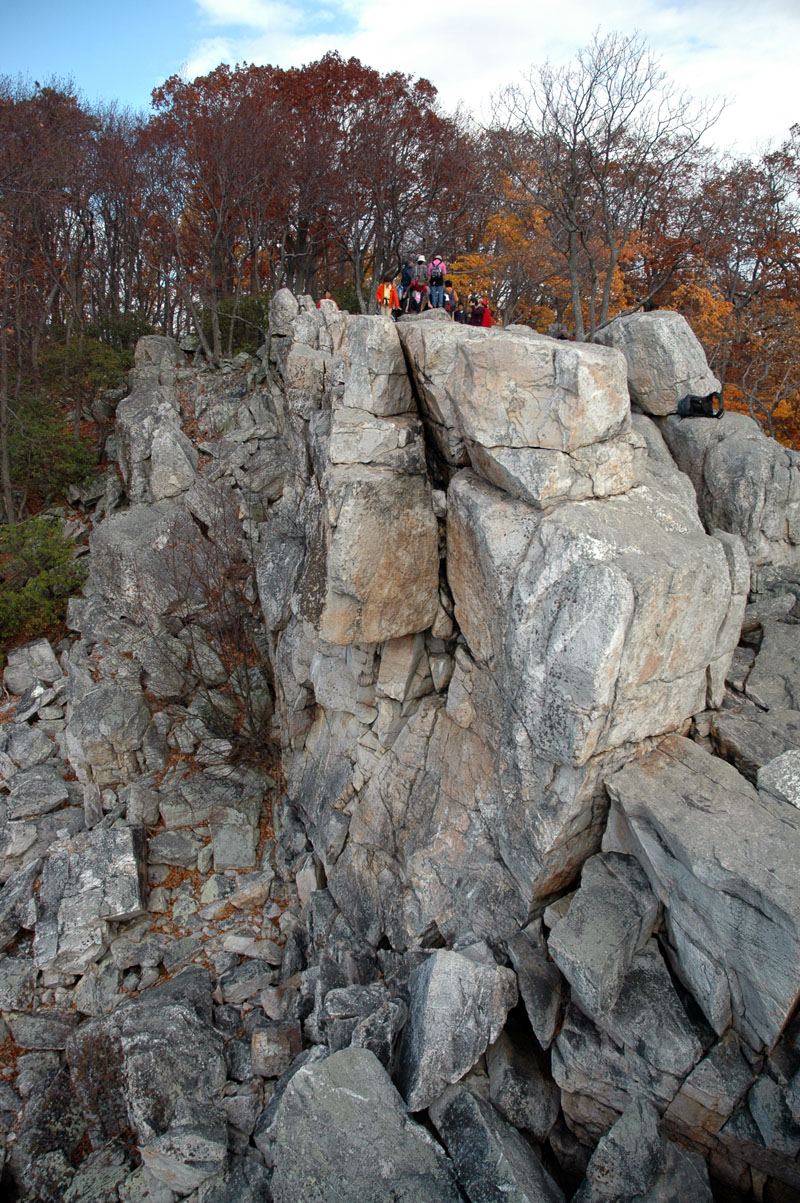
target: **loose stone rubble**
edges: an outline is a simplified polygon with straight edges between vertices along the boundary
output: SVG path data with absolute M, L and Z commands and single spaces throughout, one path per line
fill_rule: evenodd
M 543 1200 L 794 1199 L 800 1186 L 800 709 L 799 460 L 738 415 L 684 421 L 675 415 L 680 397 L 717 388 L 684 319 L 663 312 L 615 320 L 595 347 L 554 341 L 521 327 L 483 331 L 428 318 L 392 321 L 341 313 L 281 290 L 273 299 L 268 344 L 211 372 L 161 336 L 142 338 L 115 432 L 119 469 L 78 493 L 96 504 L 84 594 L 70 602 L 68 636 L 52 647 L 44 638 L 9 652 L 0 715 L 0 1119 L 4 1182 L 21 1200 L 213 1203 L 493 1199 Z

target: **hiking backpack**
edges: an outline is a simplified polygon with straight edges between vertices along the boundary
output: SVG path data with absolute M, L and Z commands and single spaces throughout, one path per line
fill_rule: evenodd
M 715 392 L 705 396 L 688 394 L 678 402 L 677 414 L 682 417 L 694 417 L 721 418 L 724 413 L 724 407 L 720 393 Z M 719 408 L 714 409 L 715 398 Z

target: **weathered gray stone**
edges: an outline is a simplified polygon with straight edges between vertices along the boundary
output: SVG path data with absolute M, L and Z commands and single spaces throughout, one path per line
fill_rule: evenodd
M 768 794 L 777 800 L 789 803 L 795 807 L 800 809 L 800 749 L 792 748 L 770 761 L 759 770 L 757 780 L 758 789 Z
M 797 454 L 765 436 L 756 422 L 742 414 L 728 412 L 721 420 L 709 419 L 686 420 L 670 416 L 661 425 L 663 435 L 677 464 L 691 479 L 696 491 L 700 513 L 708 530 L 722 529 L 739 535 L 743 541 L 753 570 L 766 566 L 790 568 L 795 573 L 800 565 L 800 460 Z
M 37 724 L 31 725 L 23 724 L 14 727 L 9 734 L 5 749 L 6 753 L 18 770 L 24 770 L 42 764 L 53 756 L 54 750 L 54 742 L 47 737 Z
M 427 484 L 421 475 L 403 475 L 367 465 L 329 467 L 324 478 L 325 509 L 318 509 L 309 532 L 309 555 L 298 588 L 298 603 L 304 616 L 317 627 L 320 637 L 333 644 L 372 643 L 426 629 L 434 620 L 438 603 L 438 573 L 437 528 Z
M 494 516 L 501 502 L 482 493 L 487 487 L 465 472 L 450 483 L 448 513 L 448 577 L 456 604 L 456 616 L 472 640 L 474 631 L 487 632 L 492 651 L 498 641 L 506 661 L 499 688 L 513 694 L 522 722 L 539 755 L 563 764 L 583 765 L 591 755 L 680 725 L 687 716 L 704 708 L 708 666 L 731 658 L 746 599 L 747 573 L 741 553 L 703 535 L 695 517 L 678 508 L 652 483 L 598 505 L 564 504 L 542 517 L 523 552 L 516 543 L 505 547 Z M 494 546 L 503 568 L 491 579 L 492 592 L 482 590 L 475 571 L 484 545 Z M 496 598 L 497 591 L 506 595 L 500 610 Z
M 720 391 L 720 383 L 711 373 L 702 347 L 685 318 L 677 312 L 660 311 L 651 313 L 637 313 L 617 318 L 595 334 L 595 341 L 609 347 L 617 348 L 625 356 L 630 397 L 647 413 L 658 415 L 676 413 L 679 401 L 688 394 L 703 396 Z
M 543 1049 L 548 1049 L 558 1029 L 568 996 L 567 983 L 554 963 L 548 959 L 547 948 L 541 929 L 541 921 L 536 921 L 525 928 L 507 942 L 508 953 L 517 975 L 519 991 L 535 1036 Z
M 188 868 L 196 868 L 198 854 L 204 843 L 200 837 L 192 832 L 171 830 L 160 833 L 150 838 L 148 848 L 148 860 L 150 864 L 165 864 Z
M 277 975 L 275 969 L 268 962 L 252 959 L 234 967 L 219 976 L 219 986 L 225 1003 L 241 1004 L 252 998 L 262 990 L 276 983 Z
M 220 1171 L 227 1152 L 226 1118 L 222 1107 L 203 1101 L 180 1098 L 176 1104 L 169 1128 L 153 1141 L 141 1145 L 141 1156 L 145 1165 L 155 1177 L 179 1195 L 187 1195 Z
M 441 1093 L 445 1086 L 458 1080 L 473 1066 L 486 1047 L 495 1040 L 517 998 L 516 979 L 511 971 L 495 964 L 492 959 L 472 959 L 483 955 L 477 945 L 474 953 L 435 951 L 411 975 L 409 982 L 409 1015 L 400 1056 L 399 1081 L 410 1111 L 422 1110 Z
M 155 431 L 150 448 L 150 472 L 149 483 L 153 498 L 157 501 L 174 497 L 187 490 L 194 484 L 198 460 L 197 452 L 191 442 L 183 432 L 176 427 L 164 426 Z
M 144 842 L 142 829 L 120 828 L 97 828 L 75 837 L 49 856 L 44 865 L 40 890 L 34 947 L 34 961 L 37 967 L 65 973 L 81 973 L 102 954 L 110 939 L 109 922 L 119 922 L 134 918 L 145 911 Z
M 552 928 L 548 943 L 549 952 L 571 985 L 578 1004 L 591 1016 L 608 1011 L 615 1004 L 634 956 L 649 938 L 657 916 L 658 904 L 650 888 L 647 877 L 635 858 L 602 854 L 588 860 L 582 870 L 580 889 L 574 894 L 567 915 Z
M 277 1109 L 272 1186 L 274 1203 L 295 1203 L 300 1198 L 312 1203 L 370 1203 L 391 1193 L 398 1203 L 457 1203 L 459 1193 L 443 1153 L 424 1128 L 409 1119 L 402 1101 L 387 1074 L 372 1053 L 361 1049 L 348 1049 L 298 1069 L 286 1087 Z
M 430 1114 L 453 1162 L 459 1182 L 472 1203 L 489 1203 L 501 1199 L 516 1203 L 562 1203 L 564 1194 L 548 1174 L 534 1150 L 510 1124 L 506 1122 L 489 1102 L 461 1086 L 450 1086 L 430 1108 Z
M 747 679 L 746 694 L 760 706 L 770 710 L 800 710 L 800 631 L 797 626 L 773 620 L 767 620 L 764 624 L 763 638 L 753 667 Z
M 34 884 L 41 870 L 42 862 L 39 857 L 10 876 L 0 890 L 0 951 L 4 951 L 16 937 L 23 926 L 32 926 L 33 916 L 30 908 L 33 897 Z
M 537 509 L 547 508 L 558 501 L 577 501 L 594 498 L 598 499 L 626 492 L 641 481 L 646 460 L 646 448 L 640 437 L 630 430 L 619 435 L 569 452 L 535 447 L 485 447 L 471 440 L 466 441 L 472 467 L 476 473 L 513 497 L 520 499 Z
M 703 1133 L 714 1135 L 721 1130 L 749 1089 L 754 1079 L 754 1073 L 742 1055 L 734 1032 L 728 1032 L 698 1064 L 682 1084 L 665 1113 L 665 1123 L 669 1131 L 702 1143 Z
M 299 305 L 293 293 L 287 288 L 281 288 L 272 296 L 270 304 L 270 330 L 272 334 L 284 336 L 290 333 L 292 323 L 299 311 Z
M 219 583 L 213 572 L 222 573 L 224 557 L 209 557 L 202 530 L 182 499 L 137 506 L 110 516 L 95 528 L 90 539 L 91 569 L 85 591 L 102 593 L 107 611 L 116 616 L 125 616 L 146 626 L 153 626 L 161 616 L 176 612 L 187 614 L 202 611 L 210 593 Z M 223 503 L 219 494 L 216 505 L 218 522 Z
M 12 778 L 8 799 L 8 817 L 13 820 L 46 814 L 60 806 L 69 799 L 69 792 L 63 777 L 63 772 L 53 765 L 43 764 L 21 771 Z
M 467 340 L 487 337 L 482 329 L 451 323 L 440 323 L 405 320 L 398 324 L 398 333 L 408 360 L 428 438 L 445 463 L 451 466 L 467 466 L 468 457 L 450 386 L 460 346 Z
M 60 1012 L 52 1010 L 43 1010 L 36 1013 L 8 1013 L 7 1021 L 15 1043 L 24 1049 L 63 1049 L 80 1021 L 80 1016 L 72 1012 Z
M 716 753 L 734 765 L 739 772 L 755 785 L 761 767 L 790 749 L 800 745 L 800 711 L 790 710 L 770 710 L 767 714 L 751 703 L 745 703 L 739 711 L 725 710 L 713 715 L 711 721 L 711 735 Z
M 269 1171 L 254 1158 L 234 1154 L 229 1157 L 219 1174 L 205 1181 L 198 1189 L 198 1203 L 266 1203 L 271 1197 Z
M 33 685 L 37 683 L 51 684 L 62 678 L 62 670 L 47 639 L 42 638 L 9 650 L 6 657 L 6 664 L 3 674 L 3 682 L 8 692 L 20 696 Z
M 526 1047 L 523 1033 L 517 1033 L 514 1040 L 506 1028 L 487 1051 L 487 1067 L 489 1074 L 491 1101 L 512 1125 L 530 1131 L 538 1141 L 545 1142 L 560 1110 L 559 1092 L 549 1075 L 549 1068 L 542 1058 L 536 1056 L 533 1043 L 529 1039 Z
M 107 1136 L 114 1136 L 121 1117 L 127 1117 L 141 1144 L 148 1144 L 168 1130 L 180 1100 L 209 1102 L 219 1098 L 227 1077 L 221 1039 L 191 1005 L 171 1001 L 167 996 L 152 991 L 106 1017 L 85 1022 L 72 1037 L 66 1051 L 74 1086 L 93 1124 Z M 181 976 L 173 980 L 180 990 Z
M 800 892 L 794 867 L 800 852 L 800 821 L 794 808 L 760 795 L 730 765 L 705 753 L 693 742 L 672 735 L 657 750 L 619 771 L 605 783 L 613 802 L 603 848 L 636 854 L 665 909 L 666 922 L 679 970 L 715 1030 L 721 1034 L 731 1022 L 753 1047 L 772 1047 L 800 996 Z
M 589 1161 L 585 1180 L 574 1198 L 574 1203 L 613 1203 L 625 1199 L 640 1199 L 649 1203 L 671 1203 L 678 1199 L 710 1203 L 712 1199 L 707 1170 L 701 1157 L 687 1153 L 676 1145 L 667 1141 L 662 1133 L 657 1112 L 650 1104 L 638 1099 L 632 1101 L 620 1118 L 602 1139 Z
M 107 680 L 96 684 L 68 709 L 65 746 L 66 752 L 80 780 L 87 783 L 93 778 L 100 787 L 126 781 L 139 768 L 133 754 L 141 747 L 141 742 L 150 721 L 150 712 L 143 693 L 134 681 Z
M 334 408 L 361 409 L 380 418 L 414 411 L 413 396 L 397 328 L 390 319 L 354 315 L 331 325 L 334 357 L 331 365 Z
M 95 1149 L 82 1161 L 63 1196 L 62 1203 L 106 1203 L 111 1199 L 118 1200 L 117 1190 L 131 1174 L 131 1167 L 122 1149 Z
M 7 956 L 0 959 L 0 1011 L 22 1011 L 31 1010 L 33 1005 L 35 972 L 32 960 L 21 956 Z
M 467 340 L 460 346 L 450 387 L 465 437 L 485 447 L 548 448 L 569 452 L 612 438 L 628 428 L 629 410 L 624 381 L 625 363 L 618 353 L 590 345 L 499 335 L 493 338 Z

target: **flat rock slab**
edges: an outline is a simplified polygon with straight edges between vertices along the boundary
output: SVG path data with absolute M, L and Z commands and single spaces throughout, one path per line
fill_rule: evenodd
M 402 1100 L 383 1067 L 371 1052 L 361 1049 L 347 1049 L 298 1069 L 284 1091 L 275 1118 L 274 1171 L 271 1185 L 274 1203 L 370 1203 L 390 1197 L 400 1203 L 458 1203 L 460 1195 L 444 1154 L 425 1129 L 410 1119 Z
M 666 923 L 681 973 L 712 1026 L 720 1035 L 730 1023 L 754 1048 L 773 1046 L 800 996 L 800 885 L 795 868 L 800 860 L 800 816 L 794 808 L 761 795 L 728 763 L 711 756 L 689 740 L 674 736 L 666 738 L 657 750 L 620 770 L 605 783 L 613 803 L 603 847 L 637 855 L 665 909 Z
M 8 818 L 12 820 L 43 815 L 55 809 L 68 800 L 69 792 L 61 772 L 57 768 L 43 763 L 21 771 L 12 778 L 8 799 Z
M 495 1040 L 517 998 L 516 978 L 512 971 L 495 964 L 493 960 L 475 960 L 459 952 L 437 951 L 413 972 L 409 980 L 409 1013 L 400 1060 L 399 1080 L 410 1111 L 422 1110 L 441 1094 L 446 1085 L 456 1082 L 468 1072 L 489 1044 Z
M 711 736 L 718 754 L 734 765 L 741 774 L 755 785 L 761 767 L 790 749 L 800 746 L 800 710 L 772 710 L 765 712 L 752 704 L 745 703 L 740 711 L 723 710 L 713 715 L 711 721 Z

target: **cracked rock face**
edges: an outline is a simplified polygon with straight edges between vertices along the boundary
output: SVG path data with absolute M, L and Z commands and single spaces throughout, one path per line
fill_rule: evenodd
M 345 314 L 282 291 L 274 296 L 268 344 L 213 371 L 187 363 L 167 339 L 143 339 L 118 429 L 128 508 L 118 478 L 98 487 L 86 593 L 70 603 L 68 638 L 14 649 L 4 683 L 21 694 L 0 703 L 0 956 L 0 1154 L 24 1199 L 228 1203 L 409 1199 L 708 1199 L 708 1169 L 716 1196 L 783 1198 L 800 1184 L 800 899 L 796 888 L 799 577 L 792 567 L 794 461 L 737 421 L 675 423 L 629 413 L 623 356 L 614 349 L 561 344 L 525 329 L 458 329 L 442 314 L 399 322 Z M 231 599 L 241 603 L 257 659 L 243 663 L 218 637 Z M 663 377 L 662 400 L 686 381 L 675 345 L 663 361 L 648 348 L 641 355 Z M 736 457 L 743 431 L 756 481 L 725 483 L 725 456 Z M 649 316 L 662 342 L 674 317 Z

